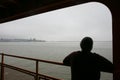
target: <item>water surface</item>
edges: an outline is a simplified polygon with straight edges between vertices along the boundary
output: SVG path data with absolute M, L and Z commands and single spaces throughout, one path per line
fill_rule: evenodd
M 65 57 L 69 54 L 74 51 L 80 50 L 79 43 L 80 42 L 0 42 L 0 52 L 7 53 L 5 54 L 10 54 L 22 56 L 34 58 L 47 60 L 59 62 L 62 62 Z M 62 78 L 66 80 L 70 80 L 70 67 L 56 65 L 43 63 L 40 63 L 39 66 L 40 66 L 39 71 L 39 73 L 42 73 L 47 74 L 51 76 L 54 76 L 58 78 Z M 92 52 L 95 52 L 105 57 L 111 61 L 112 63 L 112 42 L 108 41 L 109 42 L 103 42 L 99 41 L 101 42 L 94 42 L 94 44 Z M 18 59 L 14 58 L 10 58 L 6 57 L 5 60 L 6 63 L 21 67 L 29 70 L 35 71 L 35 62 L 33 61 Z M 102 72 L 101 76 L 101 80 L 113 80 L 113 75 L 109 73 L 106 73 Z

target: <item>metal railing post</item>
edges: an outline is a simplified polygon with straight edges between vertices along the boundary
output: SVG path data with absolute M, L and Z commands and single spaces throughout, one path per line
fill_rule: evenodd
M 47 75 L 41 74 L 39 74 L 39 62 L 50 63 L 51 64 L 60 65 L 64 65 L 62 63 L 50 61 L 38 59 L 26 57 L 13 55 L 8 54 L 0 53 L 1 57 L 1 61 L 0 66 L 1 64 L 1 69 L 0 80 L 6 80 L 4 79 L 5 77 L 5 73 L 4 75 L 5 71 L 4 72 L 5 68 L 5 67 L 15 70 L 28 74 L 34 76 L 34 80 L 60 80 L 62 79 L 55 78 Z M 35 61 L 35 68 L 36 66 L 35 72 L 34 72 L 24 69 L 14 66 L 6 64 L 5 63 L 4 61 L 5 57 L 12 57 L 17 58 L 30 60 Z
M 1 59 L 1 80 L 4 80 L 4 54 L 2 52 Z
M 39 80 L 38 73 L 38 69 L 39 71 L 38 67 L 39 69 L 39 62 L 40 61 L 36 60 L 36 75 L 35 80 Z

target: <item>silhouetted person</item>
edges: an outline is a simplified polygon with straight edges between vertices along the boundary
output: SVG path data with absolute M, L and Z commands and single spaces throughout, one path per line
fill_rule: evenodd
M 83 39 L 80 44 L 82 50 L 80 51 L 73 52 L 64 59 L 63 62 L 64 65 L 71 66 L 71 73 L 72 77 L 71 75 L 72 80 L 100 80 L 100 73 L 101 71 L 108 72 L 112 73 L 113 71 L 113 64 L 109 61 L 103 57 L 95 53 L 92 53 L 91 51 L 93 47 L 93 41 L 90 37 L 87 37 L 83 38 Z

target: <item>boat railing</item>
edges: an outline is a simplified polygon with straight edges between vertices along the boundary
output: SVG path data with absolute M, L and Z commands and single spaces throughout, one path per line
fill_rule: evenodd
M 1 64 L 0 62 L 1 70 L 1 75 L 0 76 L 1 80 L 6 80 L 4 79 L 5 73 L 4 68 L 6 67 L 11 69 L 16 70 L 29 75 L 33 76 L 35 79 L 36 80 L 62 80 L 64 79 L 60 79 L 46 75 L 42 74 L 39 73 L 39 62 L 50 63 L 51 64 L 60 65 L 64 66 L 63 63 L 62 63 L 51 61 L 44 60 L 32 58 L 20 56 L 12 55 L 8 54 L 0 53 L 1 57 Z M 36 65 L 35 69 L 35 72 L 21 68 L 17 67 L 12 65 L 6 64 L 4 60 L 5 56 L 10 57 L 18 58 L 22 59 L 31 60 L 36 62 L 35 67 Z

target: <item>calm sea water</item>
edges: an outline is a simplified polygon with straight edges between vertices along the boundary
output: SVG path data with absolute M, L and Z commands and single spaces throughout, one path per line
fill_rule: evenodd
M 28 57 L 34 58 L 47 60 L 59 62 L 62 62 L 65 57 L 69 54 L 74 51 L 80 50 L 79 43 L 80 42 L 0 42 L 0 52 L 3 53 L 16 55 Z M 59 78 L 62 78 L 66 80 L 70 80 L 71 79 L 70 75 L 70 67 L 56 65 L 43 63 L 40 63 L 39 66 L 40 66 L 39 71 L 39 73 L 41 73 L 45 74 Z M 105 57 L 111 61 L 112 63 L 112 42 L 108 41 L 110 42 L 94 42 L 94 44 L 92 52 L 95 52 Z M 6 63 L 21 67 L 29 70 L 35 71 L 35 62 L 33 61 L 24 60 L 20 59 L 10 58 L 6 57 L 5 60 Z M 102 72 L 101 75 L 101 80 L 113 80 L 113 75 L 109 73 Z

